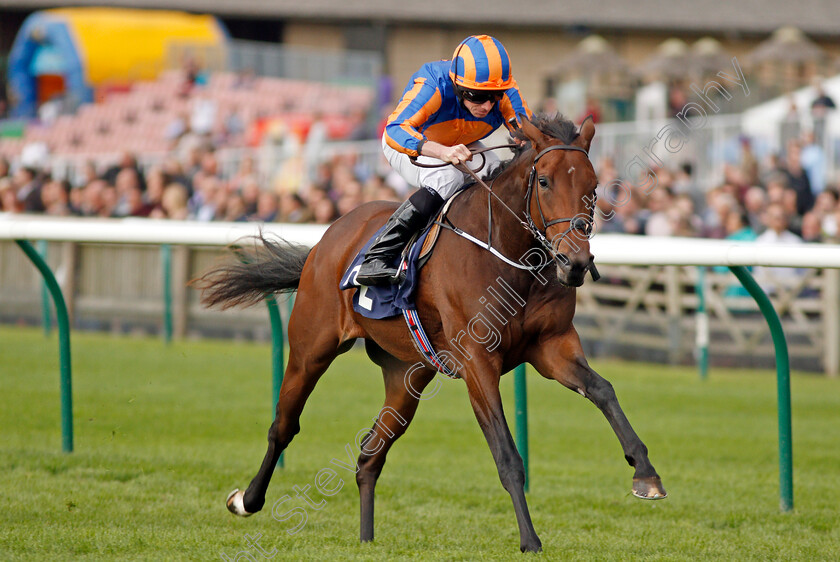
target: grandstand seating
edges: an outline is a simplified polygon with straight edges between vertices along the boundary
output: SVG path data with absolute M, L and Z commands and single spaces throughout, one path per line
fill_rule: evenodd
M 171 149 L 171 141 L 165 137 L 166 126 L 182 115 L 191 113 L 197 104 L 209 101 L 215 105 L 214 131 L 222 130 L 222 120 L 233 111 L 237 111 L 246 128 L 258 118 L 264 117 L 283 120 L 292 131 L 306 131 L 316 115 L 322 115 L 331 138 L 343 138 L 350 130 L 350 113 L 361 110 L 368 111 L 375 98 L 375 92 L 365 87 L 337 85 L 269 77 L 244 78 L 234 73 L 222 72 L 211 74 L 206 84 L 185 90 L 185 83 L 181 71 L 166 71 L 154 81 L 135 83 L 128 91 L 110 93 L 99 103 L 81 105 L 73 115 L 61 115 L 51 124 L 33 123 L 27 126 L 24 137 L 0 139 L 0 156 L 11 157 L 19 155 L 24 145 L 31 142 L 45 142 L 52 154 L 84 156 L 94 158 L 126 151 L 142 154 L 162 154 Z

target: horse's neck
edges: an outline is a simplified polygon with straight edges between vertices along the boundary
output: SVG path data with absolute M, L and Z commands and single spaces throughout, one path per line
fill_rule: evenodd
M 525 198 L 527 187 L 526 182 L 528 176 L 527 172 L 531 165 L 531 159 L 523 156 L 502 172 L 493 183 L 493 191 L 498 198 L 493 204 L 493 216 L 492 235 L 493 245 L 502 250 L 512 259 L 517 260 L 534 244 L 534 237 L 520 224 L 525 218 L 526 203 Z M 485 218 L 487 216 L 485 203 Z

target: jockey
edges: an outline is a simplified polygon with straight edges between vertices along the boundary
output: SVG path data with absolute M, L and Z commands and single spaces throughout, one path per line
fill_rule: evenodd
M 503 124 L 513 131 L 518 114 L 532 115 L 512 75 L 510 60 L 504 46 L 488 34 L 467 37 L 457 46 L 451 61 L 445 60 L 426 64 L 412 76 L 394 112 L 388 117 L 383 138 L 383 151 L 389 163 L 410 185 L 419 189 L 395 211 L 368 250 L 356 280 L 361 285 L 373 285 L 399 282 L 399 271 L 392 264 L 415 232 L 425 226 L 446 200 L 466 182 L 467 174 L 451 166 L 430 169 L 414 166 L 409 157 L 416 157 L 419 162 L 463 164 L 472 158 L 470 150 L 484 147 L 480 141 Z M 491 152 L 485 152 L 486 163 L 481 176 L 489 175 L 499 164 L 499 158 Z M 480 165 L 481 159 L 469 165 L 474 169 Z

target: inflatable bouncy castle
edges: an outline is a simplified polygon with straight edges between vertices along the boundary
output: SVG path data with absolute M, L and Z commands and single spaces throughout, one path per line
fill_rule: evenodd
M 162 70 L 184 63 L 173 59 L 174 54 L 186 52 L 211 53 L 216 62 L 225 57 L 228 34 L 222 23 L 213 16 L 171 11 L 137 10 L 117 8 L 84 7 L 45 10 L 34 13 L 26 19 L 15 40 L 9 56 L 7 77 L 12 116 L 17 117 L 34 117 L 40 104 L 61 95 L 72 106 L 94 101 L 97 89 L 126 85 L 138 80 L 154 80 Z M 179 51 L 178 47 L 189 46 L 189 50 Z

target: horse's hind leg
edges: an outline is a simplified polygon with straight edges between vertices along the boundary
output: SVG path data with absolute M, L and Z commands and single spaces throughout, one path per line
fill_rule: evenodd
M 299 431 L 299 419 L 306 401 L 319 379 L 340 351 L 338 340 L 325 334 L 321 337 L 315 337 L 304 345 L 299 338 L 296 345 L 292 345 L 289 361 L 281 387 L 274 420 L 270 427 L 268 435 L 268 448 L 258 472 L 245 491 L 235 490 L 228 496 L 226 504 L 232 513 L 245 517 L 261 510 L 265 502 L 266 491 L 280 455 Z
M 358 459 L 356 479 L 360 495 L 360 540 L 364 542 L 374 540 L 374 492 L 377 480 L 385 463 L 387 454 L 393 443 L 405 432 L 415 413 L 423 390 L 434 377 L 436 372 L 418 364 L 404 363 L 386 354 L 374 345 L 369 343 L 368 348 L 369 356 L 382 367 L 385 383 L 386 395 L 383 407 L 380 411 L 372 428 L 362 442 L 360 455 Z
M 531 362 L 544 377 L 554 379 L 592 401 L 602 412 L 609 422 L 620 442 L 627 462 L 635 469 L 632 492 L 636 496 L 643 499 L 664 499 L 667 494 L 656 471 L 649 459 L 647 448 L 635 432 L 620 406 L 612 386 L 609 382 L 588 366 L 577 333 L 572 329 L 562 335 L 542 340 L 539 348 L 534 351 Z

